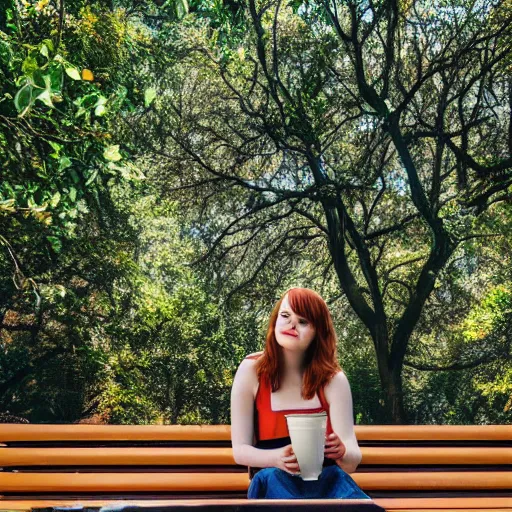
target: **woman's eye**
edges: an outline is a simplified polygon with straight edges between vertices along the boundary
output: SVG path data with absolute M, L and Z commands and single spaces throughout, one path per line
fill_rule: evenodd
M 308 321 L 306 320 L 300 320 L 300 323 L 304 325 L 308 324 Z

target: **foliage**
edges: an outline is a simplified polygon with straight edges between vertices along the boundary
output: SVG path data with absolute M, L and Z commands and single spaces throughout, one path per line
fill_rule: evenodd
M 0 19 L 0 156 L 3 170 L 0 190 L 0 409 L 33 422 L 229 423 L 229 393 L 235 369 L 245 354 L 261 349 L 269 312 L 280 292 L 291 286 L 311 286 L 327 299 L 337 328 L 340 362 L 351 382 L 356 422 L 371 424 L 406 418 L 415 423 L 509 423 L 512 393 L 510 357 L 511 249 L 509 116 L 510 16 L 506 2 L 489 3 L 401 2 L 394 12 L 387 3 L 343 3 L 332 13 L 328 3 L 294 2 L 110 1 L 71 0 L 64 2 L 12 0 Z M 359 44 L 345 37 L 354 28 Z
M 133 124 L 133 132 L 152 141 L 147 153 L 157 155 L 164 171 L 155 172 L 154 181 L 164 185 L 161 191 L 185 197 L 192 215 L 198 215 L 200 235 L 208 247 L 206 256 L 213 267 L 237 280 L 226 283 L 228 301 L 246 287 L 264 287 L 267 270 L 273 269 L 272 289 L 283 289 L 280 268 L 291 265 L 297 272 L 303 259 L 324 272 L 322 281 L 335 278 L 373 342 L 388 421 L 408 421 L 402 376 L 404 366 L 425 367 L 407 359 L 426 316 L 434 322 L 429 306 L 437 288 L 463 287 L 447 270 L 467 250 L 472 240 L 499 237 L 482 219 L 496 219 L 491 207 L 510 200 L 510 146 L 502 135 L 510 129 L 507 58 L 512 20 L 503 5 L 485 2 L 474 7 L 466 3 L 430 5 L 419 0 L 395 10 L 392 4 L 346 3 L 333 10 L 328 3 L 288 4 L 251 0 L 245 10 L 246 33 L 242 40 L 233 38 L 230 46 L 218 41 L 211 29 L 216 19 L 184 22 L 172 42 L 182 48 L 182 56 L 162 79 L 162 93 L 145 119 Z M 471 301 L 481 299 L 463 289 L 461 298 Z M 318 283 L 315 273 L 308 282 Z M 487 356 L 509 357 L 502 353 Z
M 81 265 L 83 270 L 93 264 L 107 276 L 112 269 L 102 264 L 109 245 L 105 237 L 105 223 L 121 219 L 114 211 L 110 194 L 115 181 L 131 181 L 137 178 L 125 151 L 122 162 L 113 129 L 122 110 L 131 110 L 133 106 L 122 82 L 110 82 L 107 74 L 98 73 L 84 48 L 87 39 L 75 37 L 76 31 L 86 25 L 91 30 L 95 22 L 89 10 L 75 9 L 75 14 L 59 12 L 53 1 L 37 2 L 11 2 L 0 22 L 2 97 L 0 108 L 0 156 L 2 164 L 0 215 L 1 269 L 0 315 L 2 331 L 2 401 L 5 407 L 31 413 L 33 421 L 72 421 L 88 409 L 87 401 L 95 395 L 95 380 L 101 367 L 95 351 L 88 344 L 95 327 L 91 323 L 89 331 L 81 322 L 83 309 L 94 298 L 91 283 L 74 273 Z M 110 31 L 104 33 L 120 43 L 141 41 L 142 35 L 134 28 L 129 35 L 111 23 Z M 114 239 L 121 240 L 127 235 L 121 223 Z M 103 38 L 104 45 L 96 44 L 96 52 L 113 47 Z M 108 287 L 112 281 L 110 277 L 98 287 Z M 97 40 L 96 32 L 90 31 L 89 41 Z M 74 37 L 73 52 L 66 45 Z M 29 292 L 33 292 L 36 300 L 31 304 Z M 41 391 L 48 395 L 41 401 Z M 94 312 L 86 310 L 94 318 Z

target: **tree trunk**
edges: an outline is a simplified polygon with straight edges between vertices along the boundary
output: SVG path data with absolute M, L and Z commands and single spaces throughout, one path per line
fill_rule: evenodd
M 391 423 L 396 424 L 407 424 L 407 418 L 404 405 L 401 370 L 391 370 L 390 375 L 390 380 L 388 384 L 388 388 L 386 391 L 386 407 L 390 414 Z
M 385 322 L 375 326 L 371 333 L 376 352 L 378 368 L 382 391 L 384 396 L 383 419 L 385 423 L 402 424 L 407 424 L 407 415 L 405 409 L 401 375 L 402 365 L 393 365 L 393 360 L 389 355 L 389 341 L 390 337 Z

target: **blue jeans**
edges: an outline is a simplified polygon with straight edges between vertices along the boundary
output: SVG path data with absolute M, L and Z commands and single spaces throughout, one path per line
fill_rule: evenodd
M 318 481 L 304 481 L 297 475 L 292 475 L 278 468 L 266 468 L 258 471 L 252 480 L 248 490 L 248 499 L 338 499 L 342 498 L 351 499 L 371 499 L 357 485 L 350 475 L 336 465 L 324 467 Z

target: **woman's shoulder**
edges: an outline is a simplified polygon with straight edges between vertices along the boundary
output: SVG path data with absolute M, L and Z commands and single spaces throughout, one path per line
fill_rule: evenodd
M 350 393 L 350 387 L 349 382 L 346 375 L 342 370 L 338 370 L 330 379 L 324 386 L 324 392 L 326 397 L 330 402 L 329 397 L 337 397 L 345 395 L 347 392 Z
M 345 386 L 348 384 L 348 380 L 346 375 L 341 369 L 335 372 L 326 384 L 326 388 L 327 386 L 334 387 Z
M 256 377 L 256 368 L 258 360 L 263 352 L 255 352 L 252 354 L 250 354 L 243 359 L 238 368 L 239 373 L 251 375 L 252 377 Z
M 259 351 L 261 352 L 257 352 L 247 355 L 244 360 L 253 360 L 255 361 L 259 359 L 263 353 L 263 351 Z
M 250 354 L 243 359 L 239 366 L 237 373 L 237 380 L 241 386 L 247 389 L 251 389 L 253 397 L 255 397 L 259 386 L 259 380 L 257 374 L 256 364 L 258 359 L 263 352 L 256 353 Z
M 250 375 L 252 379 L 257 378 L 257 373 L 256 369 L 258 360 L 264 352 L 257 352 L 248 355 L 243 359 L 239 366 L 239 372 L 245 375 Z

